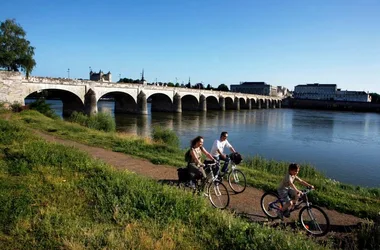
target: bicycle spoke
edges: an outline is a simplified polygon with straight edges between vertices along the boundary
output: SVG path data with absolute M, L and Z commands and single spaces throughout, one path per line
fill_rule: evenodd
M 312 205 L 309 207 L 304 207 L 300 212 L 300 219 L 302 226 L 306 229 L 308 233 L 318 236 L 320 236 L 324 235 L 328 232 L 330 223 L 328 218 L 325 212 L 320 208 L 316 206 Z
M 242 171 L 241 171 L 237 169 L 233 169 L 228 176 L 228 182 L 231 188 L 235 193 L 239 193 L 243 192 L 246 188 L 246 180 L 245 176 Z
M 275 193 L 269 192 L 266 193 L 265 192 L 261 199 L 261 207 L 264 213 L 270 218 L 274 219 L 278 217 L 277 212 L 277 211 L 281 210 L 282 205 L 278 197 Z
M 208 193 L 210 201 L 214 207 L 222 209 L 226 208 L 229 204 L 229 194 L 227 189 L 224 184 L 217 181 L 211 183 L 208 189 Z

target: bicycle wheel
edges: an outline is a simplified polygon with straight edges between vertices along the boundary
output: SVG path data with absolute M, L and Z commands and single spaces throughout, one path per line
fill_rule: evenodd
M 246 188 L 246 178 L 244 174 L 241 170 L 237 169 L 233 169 L 228 175 L 228 181 L 229 185 L 234 192 L 237 193 L 242 193 Z
M 263 211 L 268 217 L 272 219 L 276 219 L 278 216 L 277 212 L 282 209 L 282 204 L 277 194 L 278 193 L 270 192 L 265 192 L 261 198 L 261 207 Z
M 227 207 L 229 205 L 230 199 L 228 191 L 225 185 L 222 183 L 218 181 L 214 181 L 212 182 L 211 182 L 207 189 L 207 194 L 210 201 L 213 206 L 217 208 L 223 209 Z
M 300 222 L 303 227 L 308 233 L 313 235 L 316 236 L 322 236 L 326 234 L 329 230 L 330 226 L 330 222 L 328 217 L 326 213 L 319 207 L 314 205 L 310 205 L 309 207 L 304 207 L 300 210 L 299 217 Z

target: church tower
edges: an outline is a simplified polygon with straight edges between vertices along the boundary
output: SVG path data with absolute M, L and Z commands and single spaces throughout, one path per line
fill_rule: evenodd
M 142 71 L 140 83 L 144 85 L 146 85 L 146 81 L 144 77 L 144 68 Z

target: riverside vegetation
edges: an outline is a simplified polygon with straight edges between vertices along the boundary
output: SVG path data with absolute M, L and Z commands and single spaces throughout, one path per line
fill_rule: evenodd
M 148 159 L 154 163 L 178 166 L 184 166 L 183 157 L 184 151 L 178 148 L 178 143 L 169 132 L 158 128 L 155 139 L 162 142 L 155 142 L 148 139 L 98 131 L 57 119 L 53 120 L 34 111 L 25 111 L 18 114 L 8 114 L 9 121 L 0 120 L 0 154 L 1 202 L 5 205 L 1 208 L 0 217 L 1 222 L 0 243 L 6 246 L 15 246 L 31 248 L 56 248 L 60 247 L 72 249 L 91 248 L 122 248 L 167 249 L 174 248 L 213 249 L 217 248 L 234 249 L 317 249 L 327 247 L 316 244 L 311 240 L 304 241 L 306 236 L 243 221 L 227 212 L 212 209 L 204 199 L 195 198 L 172 188 L 159 185 L 152 181 L 129 173 L 116 171 L 74 149 L 45 142 L 32 135 L 28 129 L 38 129 L 68 139 Z M 310 166 L 303 166 L 300 176 L 318 187 L 311 198 L 320 205 L 364 218 L 375 219 L 380 209 L 380 188 L 365 188 L 339 183 L 326 178 Z M 275 188 L 286 170 L 288 163 L 268 161 L 257 156 L 247 160 L 242 168 L 247 175 L 247 180 L 250 185 L 267 190 Z M 379 248 L 379 224 L 369 223 L 357 234 L 359 247 Z

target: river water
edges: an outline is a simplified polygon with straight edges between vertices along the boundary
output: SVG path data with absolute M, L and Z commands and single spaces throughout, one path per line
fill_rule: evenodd
M 380 114 L 374 113 L 362 113 L 327 111 L 304 110 L 294 109 L 272 109 L 229 111 L 185 112 L 181 114 L 173 113 L 151 113 L 148 104 L 148 115 L 115 115 L 117 130 L 142 136 L 149 136 L 153 126 L 160 125 L 175 131 L 179 137 L 183 148 L 188 147 L 191 139 L 198 135 L 202 135 L 205 139 L 205 149 L 210 150 L 212 144 L 222 131 L 229 131 L 229 142 L 244 156 L 260 155 L 268 159 L 283 161 L 311 164 L 331 178 L 341 182 L 370 187 L 380 187 Z M 113 102 L 99 101 L 98 108 L 100 112 L 113 112 Z M 61 115 L 61 104 L 56 101 L 50 101 L 57 113 Z

